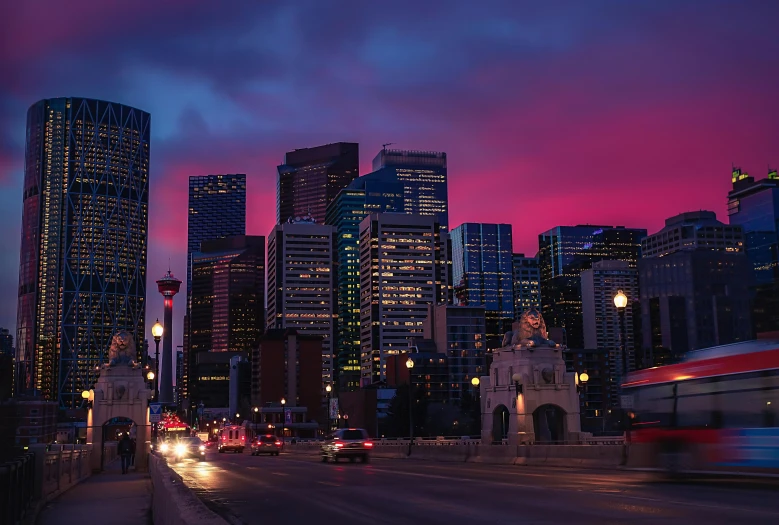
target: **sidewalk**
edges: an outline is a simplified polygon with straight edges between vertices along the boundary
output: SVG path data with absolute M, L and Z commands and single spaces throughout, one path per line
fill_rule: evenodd
M 93 475 L 49 503 L 40 511 L 36 525 L 82 525 L 92 523 L 103 525 L 138 525 L 151 524 L 150 512 L 152 488 L 149 473 L 136 473 L 132 467 L 127 475 L 122 475 L 120 461 L 116 460 L 106 467 L 102 473 Z

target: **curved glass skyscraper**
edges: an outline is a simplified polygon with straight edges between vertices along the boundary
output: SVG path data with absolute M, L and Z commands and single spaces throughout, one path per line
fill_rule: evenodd
M 96 367 L 105 361 L 112 334 L 124 328 L 134 335 L 139 355 L 144 338 L 145 299 L 146 289 L 150 114 L 131 107 L 98 100 L 75 98 L 57 98 L 39 101 L 28 110 L 17 326 L 17 393 L 35 393 L 69 408 L 81 405 L 81 390 L 90 389 L 96 379 Z

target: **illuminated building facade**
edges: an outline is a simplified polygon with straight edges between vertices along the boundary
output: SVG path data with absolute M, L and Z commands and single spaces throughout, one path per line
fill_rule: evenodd
M 335 227 L 327 225 L 316 224 L 311 217 L 305 217 L 297 222 L 289 222 L 275 226 L 268 238 L 268 274 L 267 329 L 295 329 L 300 334 L 306 336 L 318 336 L 322 338 L 321 391 L 324 395 L 324 386 L 332 382 L 333 357 L 336 325 L 335 284 L 334 267 Z
M 339 142 L 316 147 L 299 149 L 286 153 L 283 164 L 277 167 L 277 225 L 294 218 L 311 215 L 318 224 L 324 224 L 327 206 L 350 182 L 359 176 L 359 144 L 353 143 Z
M 582 225 L 575 226 L 559 226 L 539 235 L 539 272 L 541 280 L 541 294 L 543 315 L 548 327 L 555 327 L 564 329 L 566 345 L 571 348 L 584 348 L 581 294 L 581 272 L 592 267 L 593 262 L 601 260 L 622 260 L 628 262 L 631 267 L 636 267 L 641 254 L 641 241 L 646 235 L 646 230 L 621 227 Z
M 687 351 L 747 340 L 752 337 L 749 289 L 751 272 L 739 226 L 730 226 L 717 221 L 714 212 L 701 211 L 681 214 L 666 220 L 666 227 L 642 240 L 642 247 L 654 255 L 642 258 L 639 265 L 639 277 L 641 285 L 641 323 L 644 348 L 649 350 L 651 363 L 655 364 L 656 356 L 670 353 L 672 358 L 677 358 Z
M 522 313 L 526 310 L 533 308 L 541 311 L 541 302 L 540 279 L 538 260 L 536 257 L 525 257 L 523 253 L 513 254 L 514 296 L 514 307 L 515 319 L 518 320 Z
M 733 189 L 728 195 L 728 212 L 730 224 L 740 226 L 743 230 L 746 253 L 752 268 L 753 320 L 756 333 L 779 331 L 779 177 L 776 170 L 770 170 L 766 178 L 757 181 L 737 167 L 732 174 Z
M 145 335 L 150 117 L 148 113 L 125 105 L 84 98 L 43 99 L 28 110 L 17 322 L 17 393 L 38 395 L 58 403 L 63 409 L 82 406 L 81 392 L 95 384 L 98 366 L 106 361 L 106 351 L 115 332 L 123 328 L 134 336 L 139 360 Z
M 504 334 L 509 331 L 514 320 L 514 296 L 512 226 L 508 224 L 465 223 L 451 230 L 452 260 L 452 271 L 455 303 L 464 306 L 481 306 L 485 307 L 487 340 L 488 348 L 500 348 Z
M 335 267 L 337 286 L 337 305 L 338 310 L 335 364 L 334 375 L 339 392 L 357 390 L 360 385 L 360 350 L 359 245 L 359 226 L 364 217 L 371 212 L 403 212 L 403 187 L 400 183 L 389 181 L 371 180 L 361 177 L 356 179 L 329 204 L 326 212 L 325 223 L 335 228 Z
M 241 235 L 201 242 L 200 251 L 192 253 L 192 289 L 189 321 L 188 353 L 185 374 L 195 367 L 200 352 L 239 352 L 246 357 L 264 331 L 265 321 L 265 237 Z M 191 384 L 192 398 L 195 402 L 198 398 L 198 384 Z M 191 382 L 185 379 L 188 391 Z
M 447 161 L 445 152 L 382 149 L 373 160 L 373 168 L 374 172 L 365 177 L 374 177 L 394 179 L 404 185 L 404 213 L 425 216 L 432 216 L 436 218 L 442 230 L 446 231 L 449 227 L 448 216 L 448 194 Z
M 360 223 L 360 308 L 361 386 L 367 386 L 386 378 L 386 357 L 407 350 L 409 338 L 422 336 L 429 304 L 451 303 L 451 249 L 448 237 L 434 217 L 391 213 L 371 213 Z

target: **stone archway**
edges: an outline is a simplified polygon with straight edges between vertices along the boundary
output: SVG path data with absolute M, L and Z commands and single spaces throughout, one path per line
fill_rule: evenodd
M 509 420 L 510 414 L 508 408 L 502 404 L 498 404 L 494 410 L 492 419 L 493 423 L 493 427 L 492 434 L 494 442 L 500 442 L 503 440 L 508 438 L 509 428 Z
M 565 443 L 566 437 L 566 431 L 565 427 L 566 413 L 561 407 L 553 404 L 545 404 L 538 407 L 533 413 L 533 419 L 536 443 L 557 444 L 561 444 Z
M 131 419 L 126 417 L 118 416 L 105 421 L 102 426 L 102 446 L 100 452 L 102 456 L 100 464 L 102 469 L 105 465 L 106 459 L 106 448 L 107 444 L 112 443 L 118 444 L 119 441 L 125 433 L 128 433 L 132 439 L 136 440 L 136 452 L 137 449 L 138 425 Z M 137 470 L 137 462 L 135 466 Z

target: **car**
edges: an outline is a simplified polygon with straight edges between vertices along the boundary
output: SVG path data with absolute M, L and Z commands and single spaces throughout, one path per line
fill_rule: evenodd
M 199 437 L 184 437 L 172 443 L 172 449 L 169 454 L 175 462 L 186 458 L 194 458 L 204 462 L 206 449 L 205 443 Z
M 251 455 L 255 456 L 261 454 L 265 453 L 278 456 L 282 447 L 282 443 L 276 436 L 268 434 L 270 435 L 260 435 L 251 442 Z
M 335 463 L 341 458 L 348 458 L 351 462 L 355 462 L 359 457 L 363 463 L 367 463 L 370 457 L 370 453 L 373 447 L 373 443 L 370 439 L 366 430 L 357 428 L 349 428 L 347 429 L 339 429 L 327 438 L 321 447 L 321 454 L 322 462 L 327 462 L 332 459 Z

